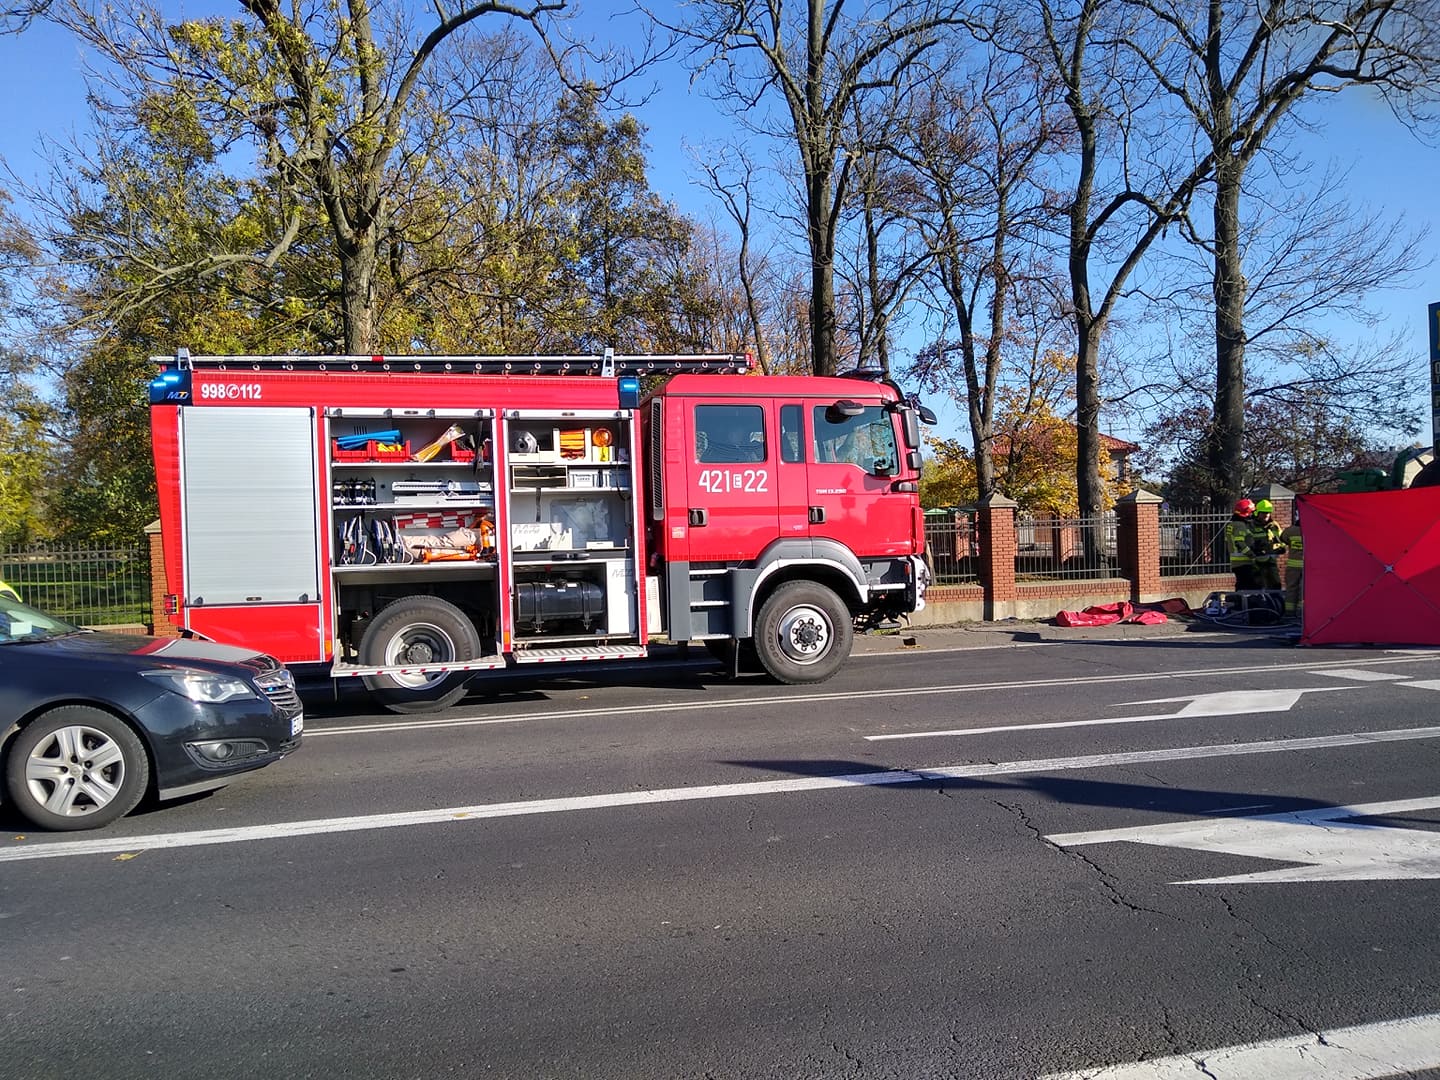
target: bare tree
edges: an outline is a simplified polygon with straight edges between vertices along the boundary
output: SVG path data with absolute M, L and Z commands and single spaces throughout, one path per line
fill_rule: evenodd
M 1264 182 L 1251 170 L 1255 191 L 1247 193 L 1249 209 L 1239 235 L 1244 296 L 1245 402 L 1274 401 L 1297 407 L 1323 392 L 1327 410 L 1367 428 L 1411 434 L 1414 425 L 1405 423 L 1405 401 L 1423 379 L 1419 360 L 1392 335 L 1380 335 L 1380 319 L 1367 302 L 1371 294 L 1407 280 L 1429 262 L 1425 231 L 1407 234 L 1396 220 L 1356 210 L 1344 196 L 1345 175 L 1327 171 L 1317 182 L 1303 184 L 1307 168 L 1272 151 L 1262 157 Z M 1170 389 L 1203 390 L 1212 410 L 1215 405 L 1213 243 L 1191 233 L 1193 259 L 1177 251 L 1175 260 L 1188 285 L 1164 298 L 1177 306 L 1186 340 L 1203 341 L 1210 358 L 1203 364 L 1187 364 L 1183 374 L 1170 380 Z M 1232 490 L 1216 468 L 1214 427 L 1207 427 L 1204 440 L 1212 500 L 1228 501 Z M 1362 332 L 1364 341 L 1349 346 L 1336 337 L 1335 319 L 1345 318 Z
M 1064 245 L 1069 271 L 1069 301 L 1075 329 L 1078 502 L 1082 515 L 1097 516 L 1104 506 L 1104 478 L 1101 463 L 1101 348 L 1117 310 L 1153 243 L 1187 212 L 1194 195 L 1213 168 L 1213 158 L 1174 138 L 1173 119 L 1155 106 L 1159 91 L 1117 61 L 1119 51 L 1133 44 L 1136 49 L 1157 48 L 1155 27 L 1134 17 L 1115 0 L 1083 0 L 1071 10 L 1058 12 L 1049 0 L 1036 0 L 1037 28 L 1018 26 L 1003 16 L 987 21 L 994 41 L 1025 41 L 1031 34 L 1040 43 L 1034 54 L 1052 70 L 1074 126 L 1073 185 L 1064 201 L 1069 223 Z
M 1047 157 L 1059 151 L 1066 133 L 1039 67 L 1021 58 L 990 49 L 971 73 L 957 70 L 938 80 L 913 110 L 905 157 L 922 195 L 914 219 L 927 241 L 932 292 L 956 338 L 943 337 L 920 351 L 912 368 L 927 387 L 961 384 L 968 415 L 980 498 L 997 491 L 994 455 L 996 392 L 1007 365 L 1033 372 L 1036 361 L 1054 343 L 1055 312 L 1047 286 L 1054 276 L 1046 267 L 1037 241 L 1056 214 L 1044 173 Z
M 9 5 L 0 10 L 0 33 L 17 33 L 27 28 L 34 20 L 43 16 L 50 6 L 50 0 L 25 0 L 25 2 Z
M 1235 497 L 1242 489 L 1247 301 L 1242 206 L 1247 171 L 1283 131 L 1285 121 L 1303 100 L 1358 85 L 1379 86 L 1402 110 L 1433 100 L 1436 44 L 1431 28 L 1435 8 L 1425 0 L 1263 0 L 1259 4 L 1204 0 L 1122 0 L 1135 14 L 1165 29 L 1163 42 L 1120 35 L 1119 44 L 1138 74 L 1147 75 L 1188 117 L 1213 170 L 1210 233 L 1199 241 L 1210 255 L 1215 349 L 1215 422 L 1208 457 L 1222 496 Z
M 764 257 L 755 255 L 752 248 L 755 238 L 752 220 L 756 167 L 744 150 L 736 146 L 698 153 L 694 159 L 704 175 L 703 186 L 718 199 L 738 231 L 738 246 L 735 253 L 735 262 L 748 323 L 747 339 L 753 343 L 757 363 L 763 373 L 771 373 L 771 361 L 762 309 L 760 277 L 764 267 Z
M 852 107 L 866 108 L 877 95 L 905 86 L 917 61 L 940 41 L 945 28 L 960 24 L 961 4 L 953 0 L 849 0 L 763 0 L 701 0 L 689 7 L 694 16 L 681 26 L 647 8 L 654 19 L 689 43 L 699 76 L 714 70 L 720 86 L 719 97 L 745 122 L 770 135 L 782 132 L 795 146 L 803 175 L 805 222 L 811 262 L 810 315 L 813 372 L 824 376 L 836 372 L 837 318 L 834 280 L 838 223 L 852 177 L 852 156 L 845 136 Z M 786 119 L 783 127 L 768 125 L 762 105 L 775 92 L 782 100 Z
M 892 375 L 891 349 L 895 336 L 903 328 L 905 304 L 919 284 L 932 258 L 923 237 L 913 224 L 917 207 L 925 200 L 914 171 L 905 165 L 897 134 L 908 126 L 909 93 L 871 114 L 857 102 L 852 111 L 851 139 L 854 182 L 844 216 L 854 219 L 854 250 L 837 252 L 842 280 L 846 279 L 853 319 L 850 335 L 856 343 L 857 367 Z

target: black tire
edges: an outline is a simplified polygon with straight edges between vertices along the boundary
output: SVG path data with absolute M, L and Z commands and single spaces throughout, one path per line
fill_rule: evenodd
M 781 585 L 763 603 L 756 623 L 754 640 L 761 666 L 777 681 L 788 684 L 818 683 L 831 677 L 850 655 L 853 639 L 853 619 L 848 607 L 834 591 L 817 583 L 794 580 Z
M 139 737 L 126 723 L 108 712 L 89 706 L 72 705 L 53 709 L 27 724 L 12 741 L 5 764 L 6 798 L 24 818 L 39 827 L 60 832 L 100 828 L 131 812 L 147 791 L 150 769 L 147 753 Z
M 432 596 L 413 596 L 398 600 L 383 609 L 367 628 L 359 647 L 360 663 L 366 666 L 390 666 L 471 660 L 481 655 L 482 645 L 473 623 L 458 607 Z M 426 672 L 411 676 L 399 675 L 364 676 L 364 681 L 372 696 L 388 711 L 407 714 L 435 711 L 454 705 L 465 696 L 471 675 L 465 672 Z

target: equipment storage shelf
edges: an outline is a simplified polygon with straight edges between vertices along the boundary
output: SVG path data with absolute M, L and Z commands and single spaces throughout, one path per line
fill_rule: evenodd
M 467 580 L 490 581 L 496 577 L 496 567 L 493 562 L 465 561 L 450 562 L 397 564 L 342 565 L 332 567 L 331 572 L 338 578 L 352 584 L 381 584 L 430 581 L 439 575 L 448 580 Z
M 452 578 L 465 576 L 464 567 L 475 577 L 493 579 L 495 498 L 492 458 L 493 414 L 488 410 L 471 411 L 331 409 L 326 412 L 333 536 L 332 566 L 347 583 L 422 581 L 436 573 Z
M 335 470 L 374 470 L 381 471 L 399 469 L 423 469 L 427 471 L 447 468 L 451 470 L 462 469 L 469 473 L 475 471 L 473 462 L 459 462 L 448 460 L 425 462 L 410 460 L 356 462 L 352 461 L 331 460 L 331 468 Z M 488 461 L 486 467 L 488 472 Z

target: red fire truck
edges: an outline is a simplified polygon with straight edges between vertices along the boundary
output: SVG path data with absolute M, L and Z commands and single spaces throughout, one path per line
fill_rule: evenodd
M 748 374 L 750 359 L 730 356 L 411 357 L 189 356 L 164 357 L 150 393 L 166 582 L 165 613 L 184 634 L 263 649 L 289 665 L 326 664 L 333 677 L 358 676 L 389 710 L 409 713 L 451 705 L 477 675 L 518 665 L 640 658 L 655 640 L 703 643 L 736 665 L 750 658 L 783 683 L 817 682 L 831 676 L 848 656 L 854 633 L 921 609 L 925 585 L 918 412 L 889 381 L 861 377 L 776 377 Z

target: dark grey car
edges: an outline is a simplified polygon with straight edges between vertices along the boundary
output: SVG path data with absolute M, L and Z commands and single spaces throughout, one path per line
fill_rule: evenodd
M 0 767 L 4 780 L 4 799 L 33 824 L 49 829 L 74 830 L 101 827 L 131 811 L 148 792 L 163 800 L 223 786 L 238 774 L 270 765 L 300 745 L 304 712 L 291 674 L 270 656 L 199 640 L 166 639 L 88 631 L 0 595 Z

